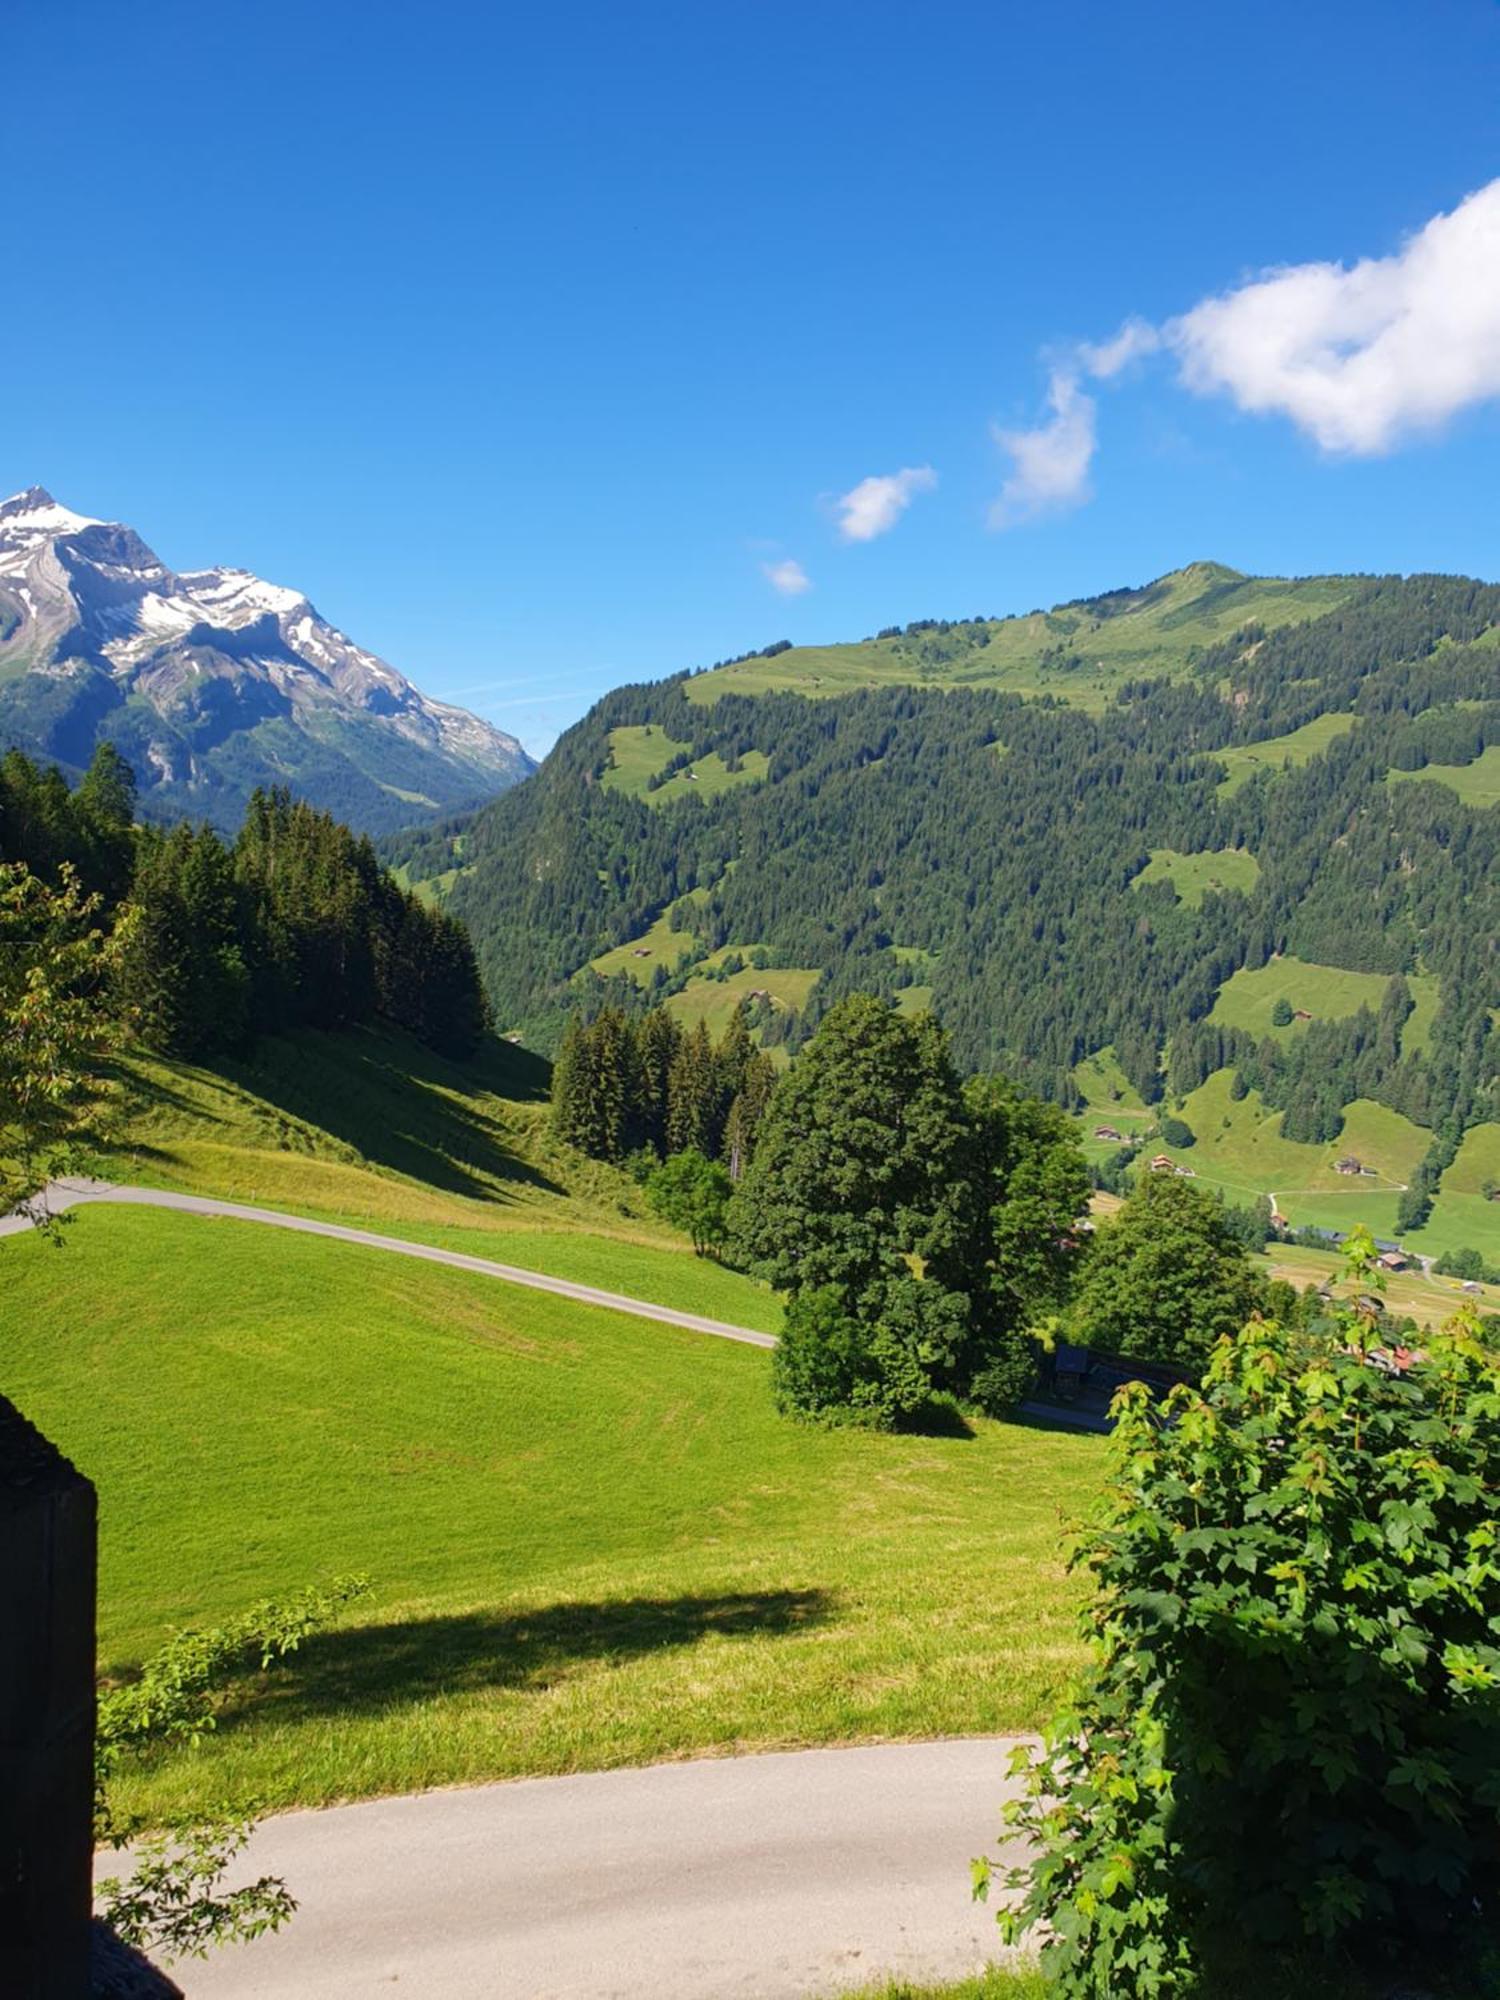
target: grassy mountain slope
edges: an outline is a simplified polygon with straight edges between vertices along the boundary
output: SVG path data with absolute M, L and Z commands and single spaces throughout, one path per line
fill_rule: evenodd
M 801 647 L 729 663 L 691 679 L 689 699 L 707 705 L 727 694 L 795 693 L 825 699 L 859 689 L 903 684 L 986 687 L 1056 697 L 1095 711 L 1106 706 L 1124 681 L 1182 673 L 1203 648 L 1217 644 L 1253 620 L 1267 630 L 1324 614 L 1351 600 L 1361 581 L 1350 577 L 1253 578 L 1214 562 L 1196 562 L 1138 589 L 1121 590 L 1017 618 L 925 621 L 853 644 Z
M 207 1067 L 158 1059 L 134 1059 L 124 1072 L 124 1117 L 103 1168 L 109 1177 L 203 1193 L 435 1243 L 771 1332 L 780 1325 L 780 1304 L 764 1287 L 741 1275 L 692 1257 L 683 1239 L 652 1217 L 639 1188 L 627 1175 L 559 1146 L 549 1134 L 546 1063 L 508 1044 L 489 1044 L 476 1061 L 453 1065 L 398 1032 L 370 1031 L 265 1038 L 250 1059 Z

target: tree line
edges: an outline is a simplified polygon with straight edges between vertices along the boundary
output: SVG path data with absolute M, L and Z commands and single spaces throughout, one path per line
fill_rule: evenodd
M 634 1019 L 611 1006 L 586 1021 L 575 1016 L 564 1034 L 553 1070 L 552 1123 L 558 1136 L 594 1158 L 621 1163 L 644 1153 L 655 1161 L 690 1152 L 723 1164 L 732 1180 L 739 1180 L 754 1153 L 759 1127 L 777 1079 L 774 1063 L 753 1041 L 745 1008 L 737 1008 L 716 1045 L 704 1020 L 685 1029 L 667 1009 L 654 1009 Z
M 445 1055 L 471 1054 L 488 1022 L 488 1009 L 469 939 L 460 921 L 402 888 L 378 860 L 371 842 L 281 789 L 256 792 L 232 843 L 207 826 L 136 824 L 134 773 L 112 745 L 104 743 L 76 788 L 13 749 L 0 762 L 0 856 L 52 886 L 70 877 L 98 901 L 107 924 L 129 913 L 110 972 L 112 998 L 146 1046 L 187 1058 L 241 1049 L 257 1035 L 303 1026 L 339 1028 L 380 1019 L 402 1027 Z

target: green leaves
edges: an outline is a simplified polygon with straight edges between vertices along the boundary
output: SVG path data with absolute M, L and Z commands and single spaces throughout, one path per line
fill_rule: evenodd
M 1100 1589 L 1089 1618 L 1095 1661 L 1074 1702 L 1025 1770 L 1026 1792 L 1007 1820 L 1034 1843 L 1036 1863 L 1005 1878 L 1018 1902 L 1007 1935 L 1043 1932 L 1042 1960 L 1061 1995 L 1140 2000 L 1219 1990 L 1212 1967 L 1227 1936 L 1266 1956 L 1354 1940 L 1378 1955 L 1420 1938 L 1424 1952 L 1459 1949 L 1477 1899 L 1491 1909 L 1500 1887 L 1494 1820 L 1500 1793 L 1500 1429 L 1496 1365 L 1462 1315 L 1402 1378 L 1391 1378 L 1359 1359 L 1362 1329 L 1348 1312 L 1320 1346 L 1271 1322 L 1255 1322 L 1215 1348 L 1202 1391 L 1180 1388 L 1154 1416 L 1142 1391 L 1119 1397 L 1109 1494 L 1079 1548 Z

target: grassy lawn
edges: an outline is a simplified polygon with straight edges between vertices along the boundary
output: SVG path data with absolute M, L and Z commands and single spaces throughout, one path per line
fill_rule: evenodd
M 653 790 L 648 781 L 690 746 L 671 739 L 656 725 L 629 725 L 611 730 L 609 739 L 613 760 L 603 776 L 604 787 L 637 797 L 655 810 L 687 796 L 711 798 L 736 785 L 764 779 L 770 759 L 760 751 L 745 752 L 738 770 L 729 771 L 718 753 L 711 753 Z
M 265 1039 L 251 1062 L 214 1070 L 156 1059 L 130 1065 L 131 1105 L 116 1147 L 100 1164 L 107 1177 L 219 1196 L 454 1248 L 770 1332 L 780 1325 L 780 1303 L 755 1281 L 693 1257 L 682 1238 L 657 1222 L 630 1177 L 554 1143 L 548 1128 L 544 1064 L 500 1043 L 476 1067 L 456 1069 L 399 1036 L 371 1034 Z
M 1341 1019 L 1355 1014 L 1364 1005 L 1377 1012 L 1389 982 L 1388 975 L 1347 970 L 1305 961 L 1289 955 L 1273 958 L 1260 968 L 1238 970 L 1221 987 L 1209 1019 L 1246 1030 L 1259 1038 L 1269 1035 L 1285 1037 L 1300 1031 L 1307 1023 L 1295 1019 L 1284 1027 L 1273 1026 L 1272 1011 L 1278 999 L 1285 997 L 1294 1010 L 1302 1010 L 1315 1019 Z M 1438 983 L 1425 974 L 1408 978 L 1414 997 L 1424 985 Z
M 1258 883 L 1260 870 L 1256 856 L 1241 848 L 1183 853 L 1169 849 L 1152 849 L 1149 863 L 1134 879 L 1132 886 L 1163 880 L 1171 881 L 1178 900 L 1194 908 L 1200 907 L 1207 893 L 1237 891 L 1248 894 Z
M 1325 714 L 1287 734 L 1251 744 L 1218 750 L 1212 754 L 1225 766 L 1227 775 L 1217 788 L 1221 796 L 1230 796 L 1262 769 L 1277 772 L 1288 766 L 1299 767 L 1325 751 L 1331 743 L 1355 727 L 1356 718 L 1350 714 Z
M 1490 808 L 1500 804 L 1500 744 L 1489 744 L 1476 759 L 1465 765 L 1448 765 L 1430 764 L 1419 770 L 1392 770 L 1389 774 L 1389 782 L 1427 781 L 1441 784 L 1456 794 L 1464 804 L 1477 809 Z
M 101 1498 L 101 1660 L 124 1670 L 177 1623 L 218 1618 L 263 1595 L 346 1569 L 368 1570 L 377 1594 L 348 1627 L 309 1643 L 292 1672 L 261 1689 L 200 1748 L 172 1752 L 141 1781 L 140 1802 L 162 1813 L 231 1793 L 286 1806 L 509 1775 L 595 1768 L 697 1753 L 1024 1728 L 1038 1723 L 1079 1657 L 1062 1530 L 1088 1503 L 1102 1468 L 1100 1440 L 981 1422 L 970 1436 L 875 1437 L 793 1426 L 772 1411 L 765 1353 L 352 1247 L 160 1211 L 83 1210 L 60 1251 L 30 1236 L 0 1243 L 0 1351 L 5 1389 L 97 1483 Z

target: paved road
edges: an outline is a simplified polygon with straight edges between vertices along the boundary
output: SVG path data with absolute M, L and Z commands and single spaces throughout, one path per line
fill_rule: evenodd
M 370 2000 L 381 1993 L 459 2000 L 779 2000 L 836 1994 L 889 1974 L 934 1981 L 957 1978 L 1003 1955 L 991 1912 L 969 1899 L 968 1861 L 981 1852 L 996 1854 L 1010 1743 L 988 1739 L 781 1753 L 443 1791 L 274 1818 L 263 1823 L 241 1865 L 284 1875 L 301 1908 L 283 1933 L 173 1969 L 190 2000 Z
M 356 1229 L 202 1196 L 81 1179 L 53 1182 L 44 1193 L 47 1207 L 54 1212 L 93 1202 L 136 1204 L 265 1224 L 425 1260 L 553 1294 L 593 1306 L 630 1314 L 704 1334 L 767 1348 L 775 1347 L 775 1337 L 764 1333 L 483 1258 Z M 0 1236 L 22 1232 L 33 1226 L 28 1215 L 14 1214 L 0 1217 Z

